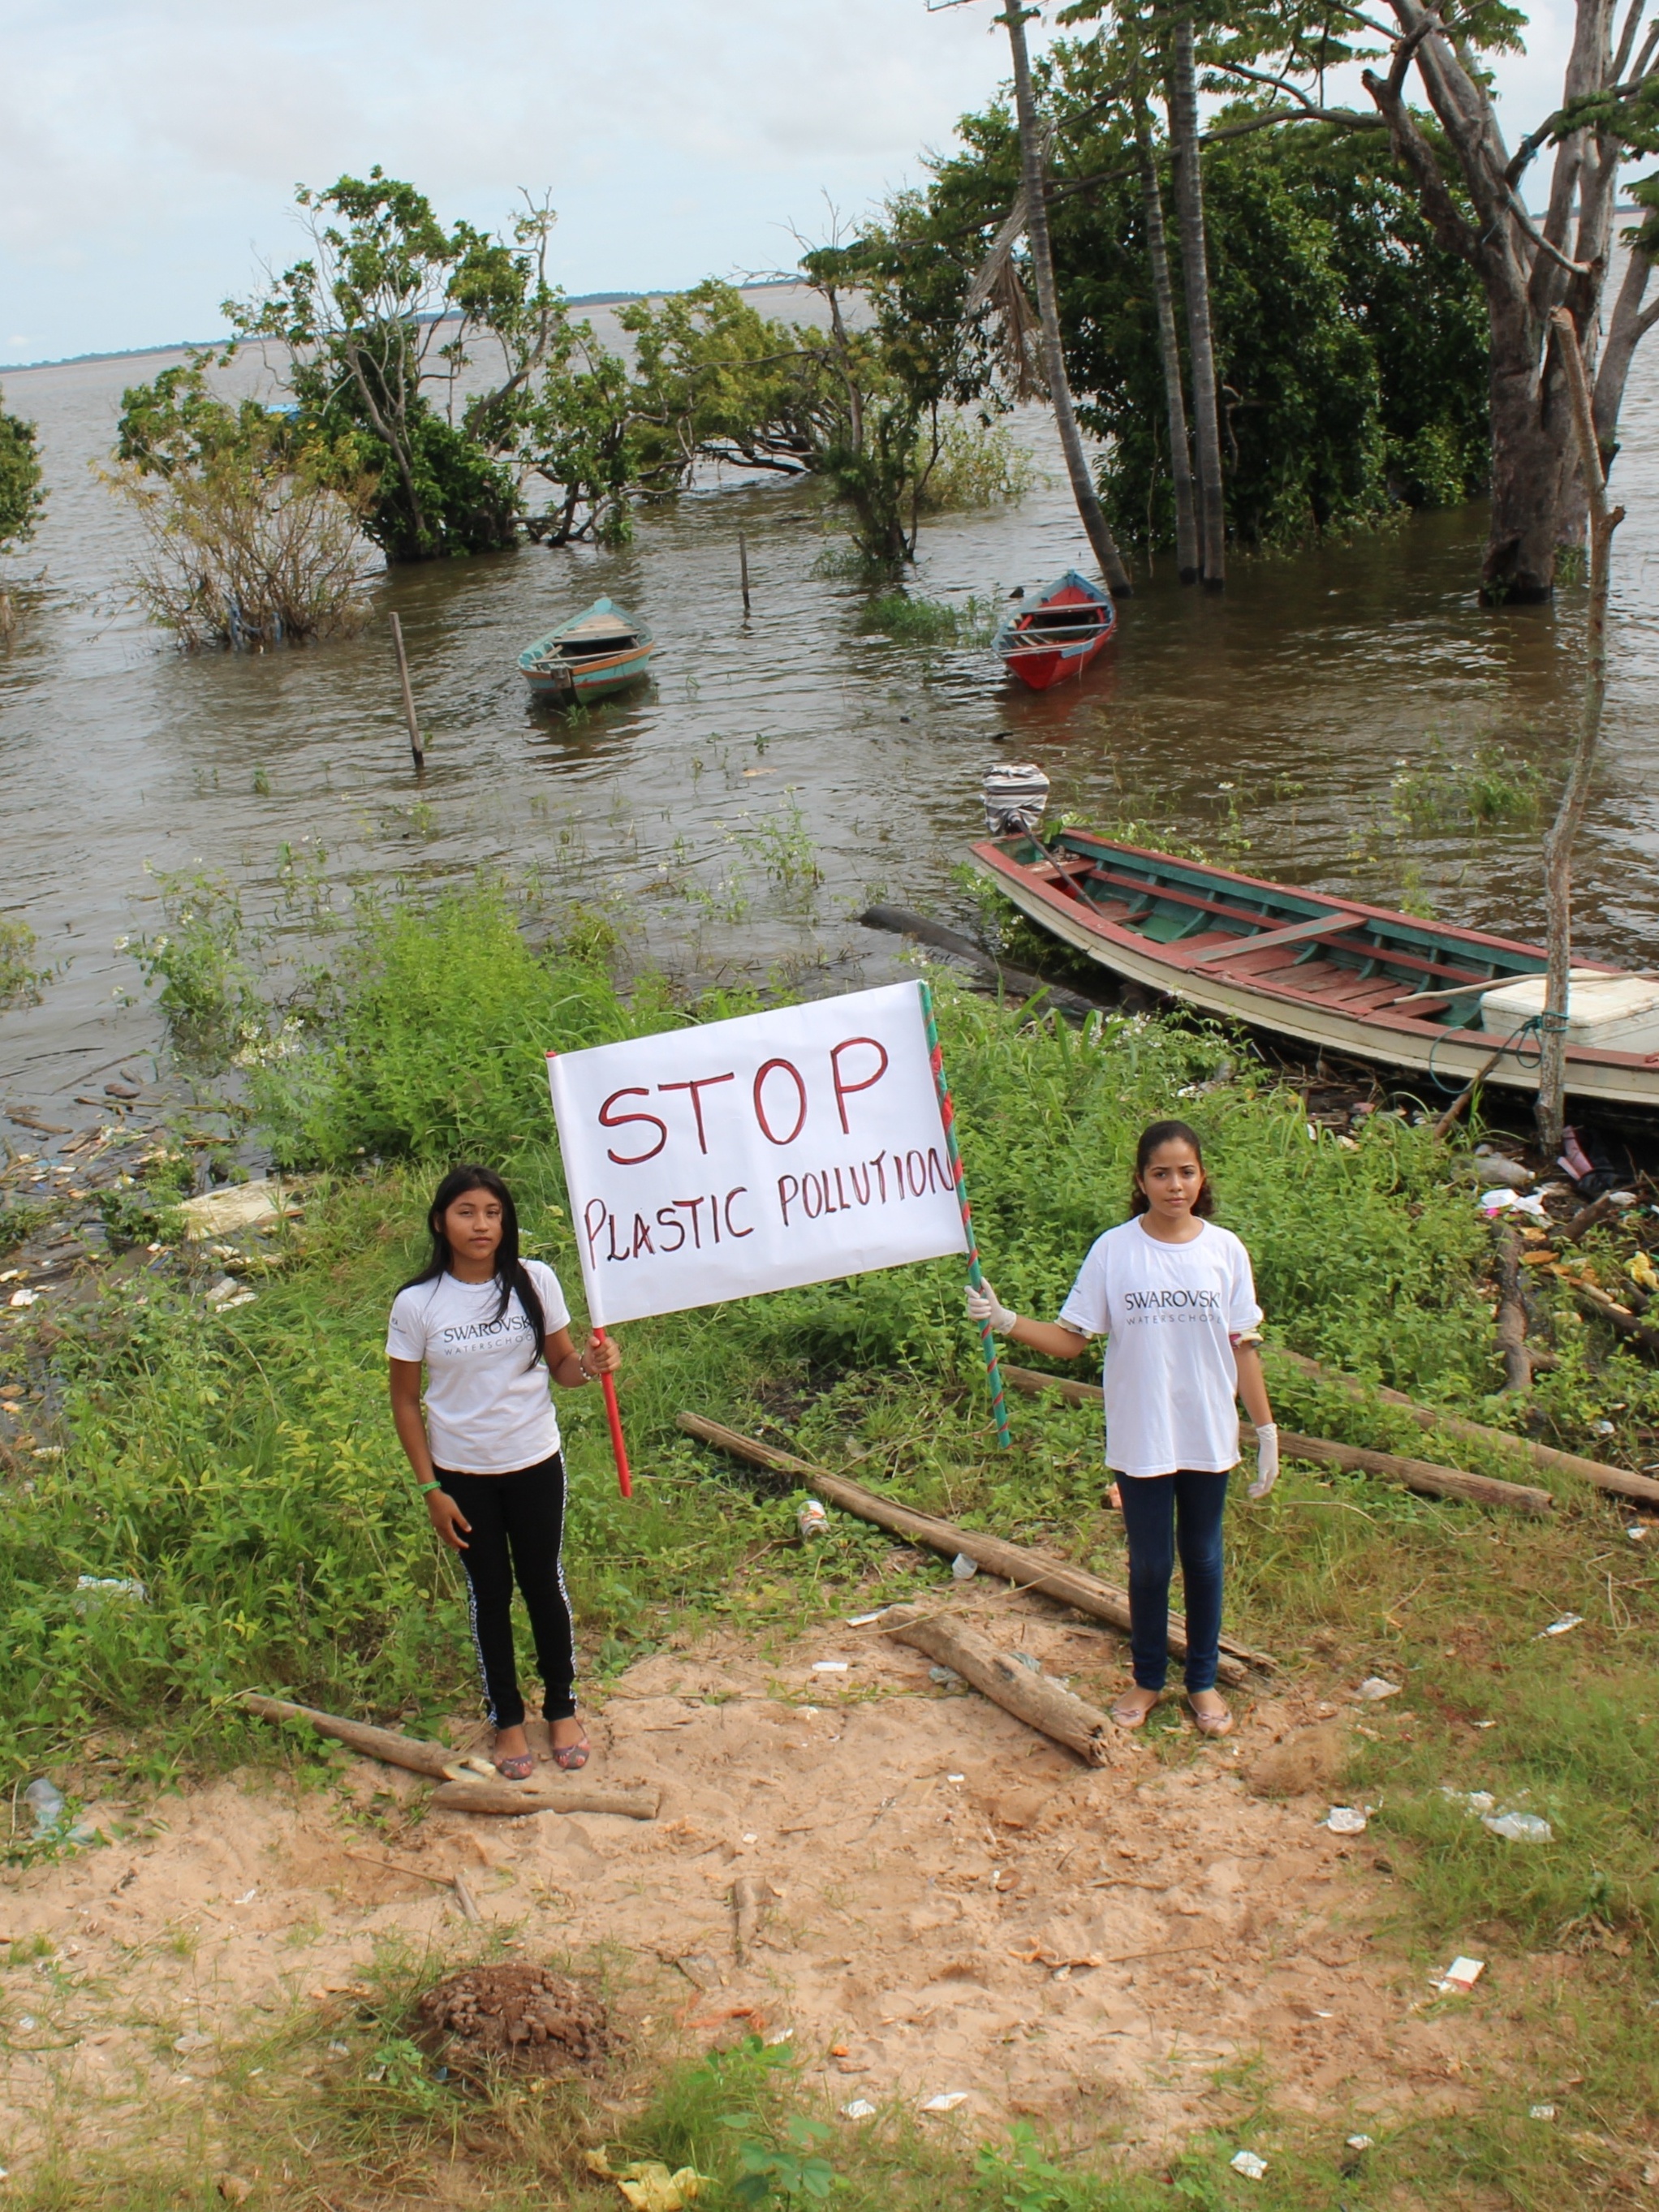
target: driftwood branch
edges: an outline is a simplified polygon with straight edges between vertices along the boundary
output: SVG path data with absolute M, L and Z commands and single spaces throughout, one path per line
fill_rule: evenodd
M 1031 1728 L 1066 1746 L 1091 1765 L 1105 1764 L 1111 1730 L 1106 1716 L 1053 1680 L 1011 1657 L 963 1618 L 902 1605 L 890 1609 L 880 1621 L 880 1631 L 953 1670 L 974 1687 Z
M 1553 1510 L 1553 1500 L 1548 1492 L 1381 1451 L 1301 1435 L 1281 1428 L 1279 1444 L 1284 1455 L 1352 1472 L 1364 1472 L 1421 1493 L 1455 1498 L 1539 1516 Z M 1099 1405 L 1103 1396 L 1099 1387 L 1023 1368 L 1003 1366 L 1004 1381 L 1027 1391 L 1055 1390 L 1073 1403 Z M 1255 1431 L 1249 1423 L 1240 1424 L 1244 1441 L 1254 1443 Z
M 659 1802 L 659 1792 L 650 1789 L 608 1788 L 573 1784 L 524 1784 L 477 1782 L 449 1782 L 434 1790 L 428 1802 L 434 1809 L 506 1816 L 545 1813 L 612 1814 L 638 1820 L 654 1820 Z
M 1577 1298 L 1588 1310 L 1607 1322 L 1620 1334 L 1632 1340 L 1653 1357 L 1659 1357 L 1659 1331 L 1638 1319 L 1596 1285 L 1568 1277 L 1568 1280 Z
M 948 1556 L 963 1553 L 981 1567 L 1127 1632 L 1130 1621 L 1127 1592 L 1065 1560 L 911 1509 L 824 1470 L 690 1413 L 681 1413 L 678 1425 L 688 1433 L 729 1454 L 809 1486 L 825 1500 L 910 1541 Z M 1270 1672 L 1277 1663 L 1269 1656 L 1224 1637 L 1220 1674 L 1235 1687 L 1245 1682 L 1247 1667 Z M 1178 1658 L 1185 1658 L 1185 1631 L 1173 1620 L 1169 1630 L 1169 1650 Z
M 1401 1393 L 1381 1385 L 1372 1386 L 1327 1370 L 1314 1360 L 1277 1346 L 1264 1346 L 1264 1356 L 1293 1367 L 1304 1375 L 1362 1403 L 1370 1397 L 1397 1408 L 1418 1425 L 1522 1455 L 1540 1469 L 1571 1475 L 1606 1492 L 1659 1506 L 1659 1481 L 1548 1447 L 1441 1410 L 1421 1406 Z
M 318 1709 L 251 1691 L 243 1691 L 240 1702 L 252 1713 L 276 1721 L 296 1720 L 305 1722 L 319 1734 L 337 1741 L 363 1755 L 441 1780 L 451 1779 L 457 1754 L 441 1744 L 408 1737 L 393 1731 L 328 1714 Z
M 1504 1392 L 1524 1393 L 1532 1389 L 1532 1363 L 1527 1346 L 1527 1317 L 1522 1289 L 1520 1241 L 1512 1225 L 1502 1224 L 1496 1231 L 1499 1294 L 1496 1334 L 1505 1370 Z

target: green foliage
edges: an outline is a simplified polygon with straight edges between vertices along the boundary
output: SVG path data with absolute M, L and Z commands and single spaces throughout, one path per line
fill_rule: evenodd
M 917 645 L 943 644 L 981 645 L 988 642 L 996 625 L 990 607 L 972 596 L 961 605 L 914 598 L 902 592 L 890 592 L 871 602 L 860 613 L 856 628 L 864 634 L 880 634 L 898 643 Z
M 46 500 L 34 425 L 0 408 L 0 550 L 28 539 Z
M 224 876 L 197 872 L 159 875 L 156 879 L 165 923 L 161 931 L 138 939 L 133 949 L 149 988 L 157 990 L 157 1003 L 166 1018 L 175 1048 L 191 1063 L 217 1068 L 259 1043 L 266 1036 L 266 1008 L 258 994 L 246 955 L 241 896 Z
M 32 965 L 36 949 L 35 932 L 19 916 L 0 915 L 0 1011 L 39 1003 L 41 985 L 47 980 L 47 972 Z
M 1437 247 L 1413 194 L 1395 172 L 1381 135 L 1311 125 L 1257 132 L 1207 147 L 1203 156 L 1213 332 L 1224 409 L 1224 470 L 1230 532 L 1243 543 L 1270 548 L 1378 520 L 1397 504 L 1446 504 L 1474 495 L 1486 482 L 1486 323 L 1473 273 Z M 1056 198 L 1050 219 L 1068 368 L 1083 419 L 1109 447 L 1102 489 L 1121 536 L 1158 546 L 1174 538 L 1163 378 L 1134 143 L 1122 101 L 1121 58 L 1108 46 L 1059 41 L 1042 64 L 1043 92 L 1057 122 L 1055 181 L 1091 177 L 1090 190 Z M 941 296 L 959 299 L 1018 184 L 1018 141 L 1009 112 L 999 106 L 962 119 L 962 149 L 938 163 L 924 210 L 906 211 L 912 249 L 904 295 L 939 313 Z M 1169 245 L 1180 319 L 1180 241 L 1170 222 Z M 994 347 L 981 356 L 981 379 L 999 375 Z M 1213 120 L 1249 120 L 1240 109 Z
M 252 301 L 224 305 L 238 336 L 276 340 L 291 350 L 289 386 L 299 408 L 295 434 L 326 479 L 342 487 L 369 483 L 363 529 L 393 562 L 502 549 L 516 542 L 519 501 L 515 474 L 504 458 L 516 442 L 529 381 L 568 326 L 562 296 L 546 279 L 545 259 L 552 210 L 532 204 L 501 238 L 461 221 L 446 229 L 425 195 L 375 167 L 366 180 L 344 176 L 327 189 L 298 189 L 313 249 Z M 501 365 L 501 380 L 460 403 L 459 391 L 483 341 Z M 427 380 L 447 382 L 447 404 L 434 404 Z
M 371 507 L 372 488 L 368 479 L 348 480 L 337 461 L 309 441 L 290 410 L 270 409 L 251 398 L 233 404 L 211 391 L 208 372 L 233 358 L 232 348 L 220 356 L 201 350 L 124 393 L 112 484 L 137 508 L 147 547 L 134 574 L 140 597 L 152 616 L 191 648 L 210 643 L 250 648 L 307 642 L 356 628 L 363 616 L 364 551 L 358 529 Z
M 1440 738 L 1431 736 L 1427 760 L 1416 766 L 1401 768 L 1391 781 L 1390 804 L 1395 815 L 1414 830 L 1466 828 L 1479 830 L 1534 828 L 1543 820 L 1553 797 L 1552 781 L 1539 766 L 1492 740 L 1478 743 L 1468 759 L 1455 758 Z

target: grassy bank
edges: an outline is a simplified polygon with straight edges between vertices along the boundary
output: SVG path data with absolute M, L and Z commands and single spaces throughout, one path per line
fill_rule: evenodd
M 416 1258 L 434 1168 L 460 1154 L 498 1160 L 517 1191 L 528 1247 L 579 1283 L 544 1087 L 542 1053 L 742 1008 L 680 1006 L 659 983 L 620 994 L 596 958 L 530 951 L 502 900 L 488 891 L 371 917 L 246 1053 L 255 1110 L 282 1160 L 309 1176 L 304 1214 L 246 1267 L 254 1301 L 220 1315 L 202 1300 L 203 1269 L 166 1256 L 71 1312 L 9 1316 L 0 1380 L 52 1413 L 62 1456 L 15 1455 L 0 1524 L 0 1690 L 9 1779 L 50 1769 L 70 1784 L 131 1767 L 157 1778 L 279 1755 L 229 1702 L 248 1683 L 419 1727 L 473 1702 L 459 1577 L 434 1547 L 385 1415 L 384 1314 Z M 1382 1672 L 1403 1690 L 1364 1718 L 1347 1792 L 1377 1807 L 1369 1840 L 1399 1905 L 1393 1939 L 1414 1971 L 1473 1946 L 1513 2018 L 1538 2067 L 1562 2118 L 1529 2130 L 1505 2093 L 1484 2122 L 1437 2123 L 1340 2186 L 1346 2203 L 1578 2203 L 1638 2174 L 1659 2119 L 1650 2075 L 1659 1899 L 1652 1778 L 1659 1707 L 1654 1577 L 1613 1502 L 1561 1479 L 1553 1516 L 1527 1522 L 1292 1465 L 1269 1504 L 1229 1516 L 1231 1626 L 1316 1694 L 1342 1701 L 1362 1676 Z M 1121 1574 L 1117 1523 L 1103 1506 L 1097 1416 L 1053 1400 L 1016 1401 L 1014 1449 L 999 1453 L 950 1262 L 638 1324 L 624 1332 L 623 1409 L 640 1479 L 631 1506 L 617 1499 L 596 1396 L 562 1394 L 573 1471 L 572 1577 L 590 1684 L 714 1618 L 780 1629 L 935 1580 L 945 1569 L 839 1517 L 824 1543 L 797 1545 L 789 1498 L 714 1460 L 673 1425 L 688 1406 L 915 1501 Z M 1348 1141 L 1310 1127 L 1304 1100 L 1219 1036 L 1143 1018 L 1039 1025 L 939 980 L 939 1015 L 987 1268 L 1011 1304 L 1054 1312 L 1092 1236 L 1122 1216 L 1134 1138 L 1147 1119 L 1176 1109 L 1203 1132 L 1224 1219 L 1250 1244 L 1272 1337 L 1336 1367 L 1502 1425 L 1522 1418 L 1496 1391 L 1488 1235 L 1452 1154 L 1401 1115 L 1373 1115 Z M 1046 2179 L 910 2142 L 900 2124 L 836 2155 L 849 2203 L 1094 2207 L 1336 2201 L 1310 2130 L 1282 2119 L 1267 2183 L 1240 2184 L 1206 2153 L 1162 2179 Z M 1653 1370 L 1577 1316 L 1553 1279 L 1536 1293 L 1556 1360 L 1534 1393 L 1545 1434 L 1638 1465 L 1659 1418 Z M 785 2148 L 792 2077 L 763 2071 L 740 2087 L 670 2069 L 626 2124 L 635 2152 L 735 2171 L 738 2142 L 713 2108 L 746 2100 Z M 1394 1416 L 1285 1378 L 1273 1376 L 1284 1425 L 1534 1480 L 1502 1452 L 1433 1446 Z M 454 2090 L 419 2112 L 368 2093 L 346 2069 L 323 2101 L 347 2134 L 364 2100 L 411 2142 L 462 2124 Z M 507 2205 L 575 2138 L 481 2118 Z M 1550 1845 L 1505 1844 L 1442 1792 L 1482 1790 L 1550 1820 Z M 80 1575 L 140 1579 L 147 1601 L 85 1601 Z M 1170 1758 L 1187 1745 L 1171 1713 L 1152 1725 Z M 1540 1634 L 1565 1612 L 1584 1616 L 1568 1635 Z

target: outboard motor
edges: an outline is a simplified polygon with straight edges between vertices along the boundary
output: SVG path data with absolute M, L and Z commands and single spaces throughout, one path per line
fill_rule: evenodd
M 997 765 L 987 770 L 982 779 L 982 794 L 988 835 L 997 838 L 1022 832 L 1036 838 L 1045 812 L 1051 781 L 1038 765 L 1029 763 Z

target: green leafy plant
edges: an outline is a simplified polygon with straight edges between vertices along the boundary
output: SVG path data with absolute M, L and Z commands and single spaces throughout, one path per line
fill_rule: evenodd
M 39 1004 L 42 985 L 48 980 L 50 972 L 33 965 L 37 941 L 33 929 L 20 917 L 0 915 L 0 1010 Z
M 756 2140 L 747 2135 L 738 2145 L 738 2172 L 730 2192 L 738 2203 L 751 2207 L 765 2204 L 775 2197 L 822 2202 L 829 2197 L 836 2180 L 834 2166 L 817 2147 L 831 2139 L 834 2131 L 827 2124 L 793 2113 L 782 2123 L 781 2139 Z M 747 2131 L 757 2125 L 756 2114 L 722 2115 L 721 2124 L 729 2130 Z

